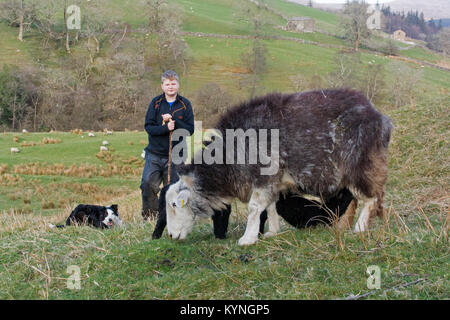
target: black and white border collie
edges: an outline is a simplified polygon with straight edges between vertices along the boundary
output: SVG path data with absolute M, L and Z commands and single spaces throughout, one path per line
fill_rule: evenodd
M 49 227 L 52 228 L 63 228 L 67 226 L 79 224 L 80 225 L 89 225 L 94 227 L 103 229 L 110 228 L 117 226 L 122 226 L 122 222 L 118 212 L 118 207 L 116 203 L 110 206 L 102 206 L 94 205 L 80 204 L 72 211 L 70 215 L 67 219 L 65 225 L 56 225 L 50 224 Z

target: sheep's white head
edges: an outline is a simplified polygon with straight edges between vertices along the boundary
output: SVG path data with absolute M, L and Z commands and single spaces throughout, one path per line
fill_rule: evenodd
M 185 239 L 192 230 L 195 222 L 195 216 L 190 206 L 190 202 L 192 197 L 192 191 L 181 178 L 177 183 L 173 184 L 168 190 L 166 194 L 167 229 L 170 238 L 177 240 Z

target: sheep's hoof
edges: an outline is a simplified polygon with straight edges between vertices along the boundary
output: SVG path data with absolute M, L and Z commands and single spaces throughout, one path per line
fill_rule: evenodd
M 359 233 L 367 231 L 368 228 L 365 225 L 358 222 L 357 222 L 354 228 L 354 232 Z
M 251 245 L 256 243 L 258 239 L 257 237 L 255 238 L 253 238 L 244 236 L 240 238 L 238 242 L 238 245 L 241 246 Z
M 277 235 L 277 233 L 269 231 L 265 233 L 264 233 L 263 237 L 266 238 L 268 238 L 273 237 Z

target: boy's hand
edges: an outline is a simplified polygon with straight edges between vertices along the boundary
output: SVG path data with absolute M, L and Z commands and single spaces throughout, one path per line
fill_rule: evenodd
M 174 120 L 170 120 L 168 124 L 168 128 L 170 131 L 174 130 L 175 125 L 175 121 Z
M 166 122 L 172 119 L 172 116 L 169 114 L 163 114 L 162 117 L 164 122 Z

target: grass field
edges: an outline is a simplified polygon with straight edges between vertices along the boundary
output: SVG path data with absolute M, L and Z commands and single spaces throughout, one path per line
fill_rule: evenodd
M 373 229 L 368 233 L 338 232 L 331 227 L 297 230 L 283 224 L 282 234 L 274 238 L 260 241 L 252 247 L 237 247 L 237 241 L 245 229 L 245 205 L 235 202 L 227 240 L 214 239 L 210 220 L 200 222 L 186 241 L 178 242 L 170 241 L 165 233 L 160 240 L 151 240 L 154 222 L 143 223 L 140 214 L 140 193 L 138 187 L 143 162 L 138 157 L 142 149 L 143 132 L 120 132 L 108 137 L 99 132 L 95 138 L 82 138 L 80 134 L 68 133 L 27 134 L 7 133 L 0 134 L 1 162 L 1 186 L 0 247 L 2 251 L 2 263 L 0 267 L 0 298 L 5 299 L 294 299 L 341 299 L 368 292 L 366 268 L 373 264 L 381 269 L 381 289 L 372 292 L 368 299 L 448 299 L 450 290 L 448 275 L 449 250 L 447 234 L 449 226 L 449 208 L 448 115 L 448 99 L 443 98 L 432 105 L 419 105 L 412 109 L 385 110 L 392 118 L 396 127 L 390 149 L 390 171 L 385 205 L 390 214 L 387 222 L 377 220 Z M 87 227 L 77 227 L 60 230 L 49 230 L 48 223 L 62 223 L 77 202 L 118 203 L 125 228 L 102 231 Z M 67 289 L 67 266 L 77 265 L 81 271 L 81 290 Z M 114 151 L 99 159 L 98 148 L 103 140 L 108 140 Z M 20 147 L 22 142 L 40 142 L 46 137 L 58 139 L 59 143 Z M 7 154 L 12 145 L 23 149 L 19 154 Z M 57 164 L 63 165 L 67 170 L 59 174 Z
M 395 128 L 389 151 L 389 176 L 384 204 L 390 217 L 385 221 L 377 220 L 371 231 L 360 234 L 324 226 L 298 230 L 283 223 L 282 234 L 270 239 L 262 239 L 250 248 L 236 246 L 246 226 L 245 204 L 234 202 L 227 240 L 218 240 L 213 237 L 211 221 L 200 221 L 186 241 L 174 242 L 165 235 L 159 240 L 150 239 L 156 221 L 144 223 L 140 215 L 141 201 L 139 186 L 144 163 L 140 155 L 147 142 L 147 134 L 142 131 L 116 132 L 112 135 L 63 132 L 28 133 L 0 132 L 0 299 L 345 299 L 354 295 L 370 293 L 365 299 L 450 299 L 448 271 L 450 248 L 448 239 L 450 195 L 449 137 L 450 73 L 408 62 L 412 70 L 423 70 L 423 78 L 414 86 L 419 93 L 415 101 L 395 109 L 387 103 L 375 107 L 392 118 Z M 241 53 L 249 47 L 246 39 L 226 39 L 185 36 L 190 62 L 187 74 L 182 79 L 182 95 L 190 97 L 204 84 L 215 81 L 236 97 L 245 98 L 248 94 L 237 85 L 245 74 L 240 59 Z M 268 50 L 266 72 L 262 75 L 258 94 L 274 91 L 290 92 L 294 90 L 289 77 L 300 74 L 306 77 L 317 75 L 325 77 L 336 68 L 333 58 L 339 49 L 281 40 L 263 40 Z M 210 33 L 249 35 L 250 26 L 232 17 L 231 0 L 183 1 L 176 1 L 184 10 L 183 30 Z M 42 50 L 40 41 L 32 34 L 26 35 L 24 43 L 16 41 L 16 30 L 0 23 L 0 65 L 8 63 L 22 66 L 37 63 L 56 67 L 59 51 L 53 54 Z M 89 227 L 77 227 L 55 230 L 47 228 L 49 223 L 62 223 L 78 203 L 118 204 L 125 228 L 99 231 Z M 271 0 L 266 2 L 273 10 L 267 13 L 277 25 L 285 22 L 280 16 L 310 16 L 315 18 L 318 28 L 333 34 L 339 22 L 337 15 L 279 0 Z M 135 2 L 113 0 L 110 11 L 134 28 L 145 22 L 144 14 L 136 14 Z M 271 35 L 297 37 L 326 44 L 345 45 L 341 39 L 320 33 L 294 34 L 267 25 L 264 31 Z M 419 48 L 399 51 L 402 55 L 435 63 L 443 57 Z M 372 290 L 367 287 L 367 266 L 377 265 L 381 271 L 381 289 Z M 364 65 L 374 61 L 388 67 L 393 59 L 363 49 L 362 58 Z M 68 289 L 69 266 L 78 266 L 81 272 L 81 290 Z M 395 89 L 395 70 L 387 70 L 388 87 Z M 109 152 L 98 151 L 104 139 L 108 141 Z M 20 153 L 10 153 L 11 146 L 20 148 Z M 72 50 L 76 55 L 81 46 Z

